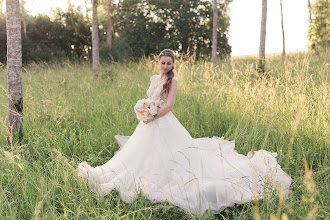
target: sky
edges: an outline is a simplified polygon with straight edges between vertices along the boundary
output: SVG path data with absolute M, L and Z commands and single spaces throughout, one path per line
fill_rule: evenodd
M 260 37 L 261 13 L 261 4 L 262 0 L 234 0 L 230 5 L 230 20 L 229 43 L 232 47 L 232 55 L 235 56 L 243 55 L 258 54 Z M 307 1 L 305 0 L 283 0 L 283 11 L 285 36 L 286 52 L 305 51 L 307 50 L 308 40 L 308 33 L 309 19 Z M 266 54 L 278 53 L 282 53 L 282 34 L 281 19 L 280 0 L 268 0 L 267 30 L 266 31 Z M 30 14 L 35 15 L 42 13 L 48 14 L 51 9 L 58 7 L 60 7 L 67 10 L 67 0 L 27 0 L 26 9 Z M 75 6 L 81 6 L 85 12 L 85 0 L 71 0 L 71 4 Z
M 232 47 L 232 55 L 239 55 L 258 54 L 260 38 L 261 14 L 262 0 L 233 0 L 230 6 L 230 33 L 229 43 Z M 286 52 L 306 51 L 308 46 L 308 37 L 309 15 L 307 1 L 305 0 L 283 0 L 283 14 Z M 283 42 L 281 20 L 280 0 L 268 0 L 266 36 L 266 53 L 281 53 Z

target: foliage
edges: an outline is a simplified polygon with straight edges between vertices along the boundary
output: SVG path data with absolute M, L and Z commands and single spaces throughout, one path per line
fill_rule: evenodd
M 162 49 L 170 48 L 184 54 L 196 54 L 196 59 L 203 58 L 208 59 L 212 49 L 212 1 L 200 0 L 184 0 L 172 1 L 150 0 L 122 0 L 112 6 L 113 34 L 113 45 L 111 53 L 109 54 L 106 41 L 107 14 L 106 1 L 102 1 L 99 8 L 99 21 L 100 57 L 103 62 L 110 60 L 134 60 L 154 53 L 158 54 Z M 35 61 L 49 61 L 65 59 L 76 60 L 91 60 L 91 25 L 90 18 L 83 17 L 83 13 L 79 7 L 65 11 L 58 9 L 54 10 L 51 18 L 45 15 L 39 15 L 35 17 L 27 15 L 27 37 L 22 39 L 23 49 L 23 62 L 27 63 Z M 218 48 L 219 57 L 224 58 L 231 54 L 231 48 L 228 41 L 229 18 L 227 13 L 228 5 L 232 0 L 225 0 L 220 2 L 219 9 Z M 5 16 L 0 14 L 0 48 L 6 51 L 6 39 Z M 0 53 L 0 62 L 5 63 L 6 58 L 5 53 Z
M 58 9 L 54 12 L 55 18 L 54 22 L 61 23 L 62 27 L 62 33 L 55 34 L 60 37 L 61 47 L 64 51 L 66 48 L 66 57 L 72 59 L 83 59 L 87 60 L 90 58 L 91 44 L 91 31 L 89 23 L 85 21 L 82 13 L 79 8 L 75 11 L 71 10 L 66 12 L 64 12 Z
M 125 0 L 118 3 L 116 12 L 117 22 L 114 22 L 114 29 L 120 38 L 124 38 L 126 43 L 126 54 L 130 54 L 133 57 L 140 57 L 144 55 L 149 55 L 153 53 L 157 54 L 162 50 L 166 48 L 171 48 L 178 51 L 179 53 L 190 54 L 196 53 L 196 58 L 203 57 L 209 57 L 212 49 L 212 2 L 201 0 L 191 0 L 187 1 L 183 0 L 173 1 L 149 0 Z M 228 43 L 228 38 L 229 18 L 227 14 L 228 5 L 232 0 L 227 0 L 220 4 L 219 12 L 218 45 L 219 49 L 218 52 L 221 58 L 228 56 L 231 52 L 231 48 Z
M 102 66 L 99 79 L 94 81 L 89 64 L 68 62 L 49 65 L 41 63 L 32 63 L 27 65 L 23 74 L 24 95 L 24 140 L 22 145 L 7 145 L 5 125 L 0 127 L 0 212 L 3 219 L 120 219 L 198 219 L 186 213 L 178 207 L 165 203 L 153 204 L 142 195 L 134 203 L 127 204 L 122 201 L 117 191 L 113 191 L 103 199 L 90 192 L 90 188 L 85 180 L 78 177 L 76 171 L 77 163 L 86 160 L 94 166 L 106 163 L 119 147 L 114 139 L 115 134 L 132 135 L 138 123 L 133 108 L 137 100 L 146 96 L 150 76 L 158 73 L 154 60 L 147 58 L 135 63 L 114 63 Z M 247 203 L 228 208 L 209 219 L 252 219 L 254 215 L 263 219 L 278 218 L 287 215 L 289 219 L 326 219 L 329 214 L 329 131 L 329 78 L 328 69 L 329 53 L 323 53 L 319 56 L 307 53 L 289 54 L 283 61 L 280 54 L 269 58 L 263 79 L 256 71 L 258 57 L 248 57 L 234 58 L 229 62 L 221 62 L 216 65 L 201 60 L 195 63 L 194 56 L 187 60 L 178 59 L 176 67 L 179 80 L 178 93 L 173 113 L 194 138 L 202 137 L 223 136 L 229 140 L 235 140 L 236 150 L 245 155 L 248 151 L 263 149 L 278 153 L 277 160 L 282 167 L 293 179 L 290 196 L 286 198 L 272 194 L 267 194 L 264 199 L 254 203 Z M 3 91 L 0 95 L 0 121 L 4 121 L 7 114 L 7 97 Z M 6 82 L 5 68 L 0 68 L 0 88 L 5 88 Z
M 62 49 L 61 45 L 63 37 L 63 30 L 61 24 L 58 22 L 52 22 L 48 16 L 40 15 L 36 17 L 29 16 L 27 19 L 27 38 L 22 38 L 22 47 L 23 51 L 22 55 L 23 57 L 23 61 L 43 61 L 48 62 L 55 58 L 60 57 L 65 57 L 66 53 Z
M 194 0 L 163 1 L 157 0 L 147 0 L 147 4 L 150 8 L 150 16 L 157 16 L 157 20 L 163 24 L 166 28 L 166 40 L 172 43 L 164 47 L 178 48 L 178 51 L 189 55 L 189 52 L 196 53 L 197 57 L 201 56 L 206 57 L 210 56 L 212 49 L 212 26 L 213 24 L 212 1 Z M 231 53 L 231 47 L 229 46 L 227 37 L 229 25 L 229 19 L 226 13 L 227 7 L 231 0 L 227 0 L 220 4 L 219 15 L 218 40 L 218 45 L 219 49 L 218 52 L 221 58 L 225 57 Z
M 91 33 L 88 24 L 84 21 L 82 13 L 78 10 L 74 12 L 64 12 L 58 9 L 54 13 L 54 18 L 52 21 L 47 15 L 39 15 L 35 17 L 31 16 L 27 16 L 27 37 L 22 37 L 22 50 L 23 62 L 27 63 L 35 61 L 42 61 L 46 62 L 63 59 L 80 60 L 88 60 L 91 48 Z M 6 51 L 6 25 L 0 25 L 0 48 Z M 0 53 L 0 62 L 5 63 L 6 59 L 5 53 Z M 0 16 L 0 24 L 5 24 L 5 16 Z
M 7 49 L 6 44 L 7 40 L 6 29 L 6 16 L 4 14 L 0 13 L 0 51 L 3 51 L 0 54 L 0 65 L 1 67 L 1 63 L 5 63 L 6 61 L 6 51 Z
M 313 15 L 313 18 L 309 27 L 309 48 L 315 50 L 320 50 L 327 49 L 330 45 L 330 8 L 329 1 L 327 0 L 317 0 L 312 4 L 311 11 Z

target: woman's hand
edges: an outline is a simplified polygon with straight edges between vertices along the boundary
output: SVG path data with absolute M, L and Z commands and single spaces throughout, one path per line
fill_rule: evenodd
M 142 121 L 146 124 L 147 124 L 155 120 L 156 118 L 154 116 L 153 118 L 146 121 Z

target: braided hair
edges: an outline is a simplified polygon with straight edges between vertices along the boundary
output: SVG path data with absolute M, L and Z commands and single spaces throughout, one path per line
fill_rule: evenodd
M 168 94 L 172 83 L 172 80 L 174 76 L 174 65 L 173 66 L 171 70 L 170 71 L 166 73 L 167 80 L 166 81 L 163 85 L 163 90 L 162 88 L 161 96 L 165 96 L 163 95 Z M 158 59 L 159 61 L 163 55 L 164 56 L 171 57 L 174 64 L 175 59 L 175 55 L 173 51 L 169 49 L 166 49 L 160 52 Z

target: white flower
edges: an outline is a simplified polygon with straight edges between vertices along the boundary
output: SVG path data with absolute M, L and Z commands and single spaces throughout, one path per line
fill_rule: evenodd
M 151 106 L 150 111 L 150 112 L 152 115 L 156 115 L 157 113 L 157 106 Z
M 135 109 L 139 107 L 143 107 L 144 105 L 144 99 L 137 101 L 136 106 L 135 104 Z
M 153 118 L 154 117 L 152 116 L 157 114 L 157 106 L 155 102 L 151 99 L 147 98 L 149 99 L 142 99 L 138 101 L 137 102 L 134 108 L 136 114 L 138 119 L 141 121 L 146 121 Z
M 145 103 L 147 103 L 148 105 L 152 105 L 150 104 L 154 101 L 149 98 L 147 99 L 145 99 Z

